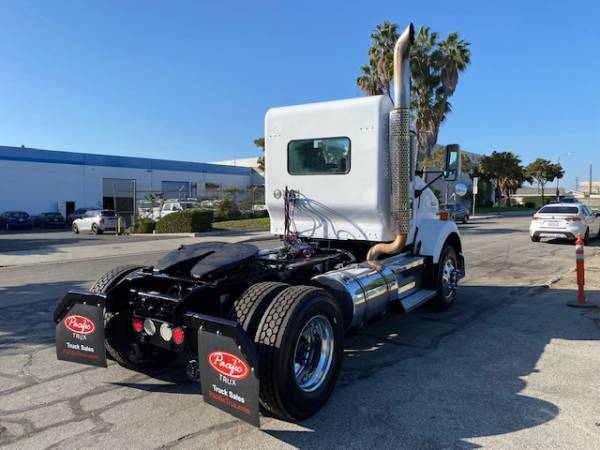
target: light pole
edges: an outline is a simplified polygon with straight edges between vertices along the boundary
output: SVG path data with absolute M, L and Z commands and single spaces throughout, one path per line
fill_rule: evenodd
M 557 175 L 556 180 L 557 178 L 556 193 L 556 201 L 558 202 L 560 201 L 559 184 L 560 177 Z M 560 160 L 561 156 L 571 156 L 572 153 L 571 152 L 567 152 L 565 153 L 560 153 L 562 154 L 558 155 L 557 161 L 558 159 L 558 166 L 560 166 Z

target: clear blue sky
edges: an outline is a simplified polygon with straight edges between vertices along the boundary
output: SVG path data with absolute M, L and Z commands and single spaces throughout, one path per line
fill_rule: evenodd
M 63 150 L 206 161 L 256 155 L 252 140 L 263 133 L 263 116 L 268 107 L 351 97 L 361 95 L 354 82 L 370 46 L 369 33 L 385 19 L 401 24 L 427 25 L 444 35 L 455 30 L 472 44 L 472 64 L 462 77 L 452 101 L 454 111 L 443 126 L 439 143 L 457 142 L 470 151 L 513 150 L 526 163 L 539 156 L 555 160 L 559 155 L 567 171 L 565 183 L 572 188 L 576 176 L 587 177 L 587 165 L 594 163 L 596 179 L 600 179 L 600 7 L 597 1 L 381 1 L 374 3 L 354 1 L 122 1 L 59 1 L 4 0 L 0 1 L 0 144 Z

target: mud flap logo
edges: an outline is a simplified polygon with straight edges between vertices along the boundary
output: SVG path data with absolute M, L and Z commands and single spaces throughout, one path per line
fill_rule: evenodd
M 74 333 L 85 335 L 92 334 L 95 330 L 95 326 L 94 322 L 86 317 L 79 315 L 69 315 L 64 320 L 64 324 L 66 328 L 70 331 Z
M 213 351 L 208 356 L 208 361 L 212 368 L 222 375 L 237 380 L 241 380 L 247 377 L 249 372 L 249 368 L 245 362 L 236 356 L 226 352 L 220 351 Z
M 107 367 L 104 343 L 103 312 L 105 308 L 95 306 L 76 303 L 69 311 L 68 315 L 56 325 L 56 345 L 57 359 L 72 362 L 103 367 Z

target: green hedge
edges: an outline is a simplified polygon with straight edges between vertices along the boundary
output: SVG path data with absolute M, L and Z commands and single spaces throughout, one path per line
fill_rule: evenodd
M 155 230 L 156 222 L 151 219 L 147 218 L 136 218 L 133 230 L 134 233 L 151 233 Z
M 210 231 L 213 220 L 213 211 L 206 209 L 190 209 L 184 211 L 172 213 L 160 219 L 156 224 L 155 233 L 180 233 L 195 232 Z

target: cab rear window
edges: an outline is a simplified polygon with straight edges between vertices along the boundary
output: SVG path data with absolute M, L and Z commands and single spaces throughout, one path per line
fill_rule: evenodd
M 564 206 L 545 206 L 537 213 L 544 214 L 578 214 L 579 210 L 578 211 L 578 207 Z
M 333 138 L 324 138 L 296 140 L 289 142 L 288 147 L 288 172 L 292 175 L 338 174 L 347 174 L 350 170 L 350 165 L 351 143 L 349 138 L 345 137 L 337 137 Z

